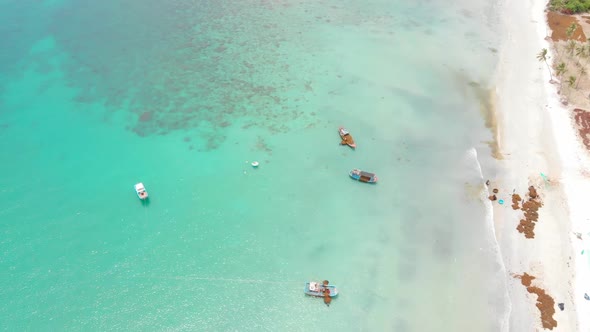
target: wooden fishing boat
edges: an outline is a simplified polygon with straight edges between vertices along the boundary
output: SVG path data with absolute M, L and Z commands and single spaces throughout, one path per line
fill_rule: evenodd
M 352 179 L 362 182 L 369 183 L 376 183 L 378 179 L 376 175 L 373 173 L 362 171 L 358 169 L 352 169 L 349 174 Z
M 340 144 L 343 145 L 347 145 L 352 148 L 356 148 L 356 145 L 353 138 L 350 134 L 345 128 L 341 127 L 339 127 L 338 131 L 340 136 L 342 140 Z
M 304 292 L 307 295 L 317 297 L 323 297 L 327 294 L 324 294 L 325 290 L 329 290 L 329 296 L 334 297 L 338 295 L 338 291 L 337 286 L 324 283 L 310 281 L 306 282 Z

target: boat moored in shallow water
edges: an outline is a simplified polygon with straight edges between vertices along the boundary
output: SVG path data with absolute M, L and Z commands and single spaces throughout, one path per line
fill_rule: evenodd
M 352 169 L 349 174 L 352 179 L 362 182 L 369 183 L 376 183 L 378 179 L 376 175 L 373 173 L 362 171 L 358 169 Z
M 353 138 L 350 134 L 345 128 L 341 127 L 339 127 L 338 131 L 340 136 L 342 140 L 340 144 L 343 145 L 347 145 L 352 148 L 356 148 L 356 145 Z
M 326 282 L 322 283 L 318 282 L 310 281 L 306 282 L 304 291 L 306 295 L 318 297 L 324 297 L 327 295 L 331 297 L 334 297 L 338 295 L 338 291 L 337 287 Z M 328 291 L 328 294 L 325 294 L 326 290 Z
M 134 187 L 137 195 L 140 200 L 145 200 L 148 198 L 148 194 L 143 183 L 136 183 Z

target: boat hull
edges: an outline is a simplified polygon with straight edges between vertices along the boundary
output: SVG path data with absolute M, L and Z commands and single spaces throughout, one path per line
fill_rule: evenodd
M 321 286 L 319 291 L 313 291 L 309 290 L 310 282 L 306 282 L 304 292 L 306 295 L 316 297 L 324 297 L 323 290 L 325 288 L 329 289 L 330 293 L 330 297 L 336 297 L 338 294 L 338 290 L 336 286 L 335 285 Z
M 375 174 L 358 170 L 359 169 L 354 169 L 349 172 L 349 176 L 353 179 L 360 182 L 369 183 L 375 183 L 378 181 L 378 177 Z

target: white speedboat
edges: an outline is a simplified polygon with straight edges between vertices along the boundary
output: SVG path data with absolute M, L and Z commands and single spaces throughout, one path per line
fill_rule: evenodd
M 137 195 L 140 200 L 145 200 L 148 198 L 148 194 L 143 183 L 136 183 L 134 187 Z

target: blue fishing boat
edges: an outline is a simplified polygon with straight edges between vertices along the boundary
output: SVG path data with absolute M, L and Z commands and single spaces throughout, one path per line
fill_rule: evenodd
M 369 183 L 376 183 L 378 179 L 376 175 L 373 173 L 362 171 L 358 169 L 352 169 L 349 174 L 352 179 L 362 182 Z
M 309 281 L 311 282 L 306 282 L 304 292 L 306 295 L 318 297 L 325 297 L 325 295 L 329 295 L 330 297 L 334 297 L 338 295 L 338 291 L 336 285 L 331 285 L 326 282 L 322 283 Z M 327 289 L 329 292 L 328 294 L 324 294 Z

